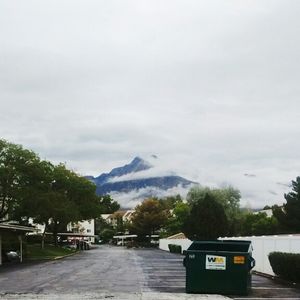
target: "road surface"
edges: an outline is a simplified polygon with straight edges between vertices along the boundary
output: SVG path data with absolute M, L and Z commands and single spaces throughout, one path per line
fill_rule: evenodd
M 100 246 L 88 251 L 82 252 L 63 259 L 35 264 L 26 264 L 0 268 L 0 297 L 7 299 L 113 299 L 158 299 L 162 300 L 169 299 L 226 299 L 226 297 L 220 296 L 191 295 L 185 294 L 185 270 L 182 264 L 182 256 L 155 249 L 127 249 L 120 247 Z M 300 300 L 300 291 L 294 288 L 274 284 L 271 280 L 258 276 L 253 277 L 253 292 L 247 297 L 231 297 L 235 299 L 283 299 Z

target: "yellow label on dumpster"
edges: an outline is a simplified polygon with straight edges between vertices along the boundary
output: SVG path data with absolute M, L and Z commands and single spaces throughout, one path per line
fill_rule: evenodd
M 245 264 L 245 257 L 243 256 L 234 256 L 234 264 Z

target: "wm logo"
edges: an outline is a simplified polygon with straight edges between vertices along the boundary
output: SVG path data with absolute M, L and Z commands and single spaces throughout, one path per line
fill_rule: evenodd
M 207 255 L 206 256 L 206 269 L 215 270 L 226 270 L 226 257 L 221 256 Z
M 207 258 L 208 262 L 213 263 L 224 263 L 224 258 L 222 257 L 212 256 L 208 256 Z

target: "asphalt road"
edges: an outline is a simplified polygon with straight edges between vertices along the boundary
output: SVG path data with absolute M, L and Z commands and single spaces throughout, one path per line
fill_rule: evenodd
M 101 246 L 60 260 L 34 264 L 26 264 L 0 268 L 0 297 L 7 299 L 107 299 L 161 299 L 227 299 L 221 296 L 191 295 L 185 294 L 185 270 L 182 264 L 182 256 L 158 250 L 135 250 L 118 247 Z M 253 290 L 247 299 L 283 299 L 300 300 L 300 291 L 291 287 L 279 285 L 268 279 L 258 276 L 253 276 Z M 248 297 L 232 297 L 236 299 L 244 299 Z

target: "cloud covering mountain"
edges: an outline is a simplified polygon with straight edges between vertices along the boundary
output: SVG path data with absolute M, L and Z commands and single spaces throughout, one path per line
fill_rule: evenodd
M 179 194 L 185 196 L 190 187 L 197 183 L 193 182 L 177 175 L 173 172 L 168 170 L 163 170 L 159 165 L 157 156 L 153 155 L 151 157 L 151 162 L 145 160 L 139 157 L 135 157 L 130 163 L 120 167 L 112 169 L 109 173 L 103 173 L 97 177 L 89 176 L 86 177 L 97 185 L 97 194 L 101 195 L 108 194 L 112 195 L 114 199 L 118 200 L 123 207 L 133 207 L 147 197 L 162 197 Z

